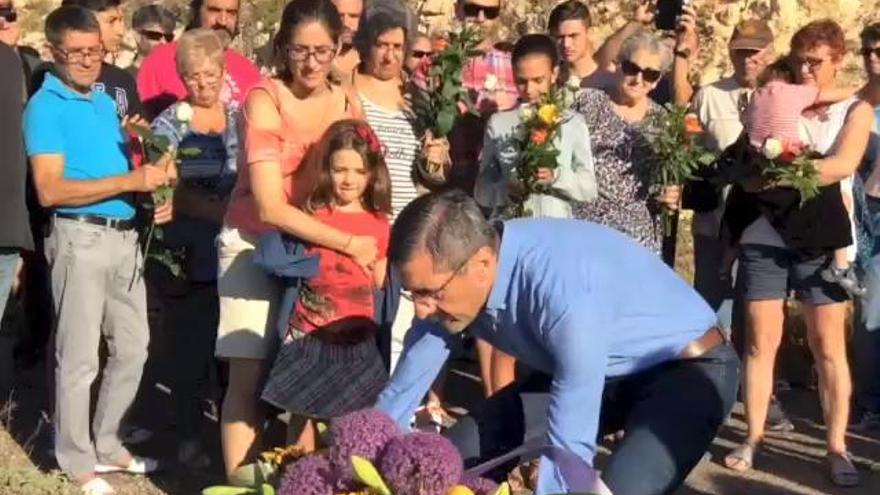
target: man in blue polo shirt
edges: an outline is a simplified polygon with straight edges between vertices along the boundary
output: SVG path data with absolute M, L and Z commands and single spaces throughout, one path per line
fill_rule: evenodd
M 624 439 L 617 444 L 601 476 L 613 493 L 629 495 L 672 493 L 703 456 L 735 400 L 738 380 L 738 360 L 725 336 L 715 325 L 715 314 L 702 298 L 658 257 L 618 231 L 584 221 L 548 219 L 518 220 L 492 226 L 485 221 L 476 203 L 460 191 L 421 196 L 406 207 L 394 223 L 389 259 L 401 273 L 404 287 L 412 292 L 418 320 L 408 336 L 403 358 L 377 405 L 405 425 L 448 356 L 458 334 L 466 330 L 537 370 L 531 376 L 500 391 L 448 432 L 469 467 L 535 440 L 543 447 L 536 495 L 585 490 L 583 486 L 569 486 L 562 469 L 567 452 L 592 464 L 598 434 L 624 430 Z
M 112 493 L 112 488 L 95 473 L 118 471 L 144 473 L 157 467 L 155 461 L 133 457 L 120 442 L 118 432 L 120 422 L 136 393 L 147 351 L 148 335 L 145 293 L 141 272 L 142 258 L 134 222 L 133 192 L 150 192 L 170 181 L 163 169 L 149 164 L 131 172 L 126 152 L 127 142 L 112 99 L 103 92 L 91 90 L 100 73 L 103 54 L 99 25 L 93 13 L 79 7 L 65 6 L 54 11 L 46 18 L 46 37 L 51 46 L 56 71 L 47 75 L 43 85 L 26 106 L 24 118 L 25 141 L 39 202 L 52 211 L 51 231 L 44 245 L 50 267 L 56 322 L 56 383 L 55 452 L 60 468 L 82 484 L 84 492 L 95 494 Z M 90 418 L 90 388 L 99 370 L 98 349 L 102 334 L 108 342 L 109 354 L 101 385 L 93 427 Z M 158 224 L 171 219 L 171 204 L 157 206 L 153 215 Z

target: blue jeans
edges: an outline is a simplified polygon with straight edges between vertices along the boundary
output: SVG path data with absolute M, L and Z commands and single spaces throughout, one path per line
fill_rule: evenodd
M 670 361 L 631 375 L 606 379 L 601 409 L 600 436 L 624 429 L 625 437 L 615 447 L 602 472 L 602 479 L 614 493 L 620 495 L 656 495 L 674 493 L 707 450 L 735 401 L 739 380 L 739 359 L 730 345 L 721 345 L 697 359 Z M 527 379 L 512 384 L 481 404 L 472 414 L 461 419 L 447 434 L 462 454 L 467 469 L 511 451 L 528 439 L 547 434 L 547 415 L 550 399 L 551 377 L 536 372 Z M 501 465 L 489 477 L 500 477 L 513 466 Z
M 20 256 L 18 249 L 4 248 L 0 248 L 0 319 L 3 316 L 13 283 Z

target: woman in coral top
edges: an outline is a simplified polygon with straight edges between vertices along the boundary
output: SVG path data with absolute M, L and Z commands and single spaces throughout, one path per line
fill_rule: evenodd
M 218 242 L 219 260 L 218 292 L 220 297 L 220 320 L 217 339 L 216 356 L 229 362 L 229 384 L 223 404 L 221 427 L 224 459 L 227 475 L 232 476 L 237 468 L 250 461 L 249 455 L 258 451 L 260 431 L 265 413 L 259 402 L 260 386 L 273 336 L 279 291 L 274 281 L 251 261 L 257 236 L 274 228 L 308 242 L 349 256 L 359 265 L 366 267 L 378 256 L 375 237 L 352 234 L 325 224 L 292 205 L 293 175 L 307 150 L 336 121 L 361 115 L 356 98 L 352 98 L 341 87 L 330 84 L 328 77 L 343 28 L 338 11 L 330 0 L 294 0 L 286 6 L 273 45 L 278 65 L 278 77 L 265 80 L 253 87 L 246 98 L 244 116 L 244 157 Z

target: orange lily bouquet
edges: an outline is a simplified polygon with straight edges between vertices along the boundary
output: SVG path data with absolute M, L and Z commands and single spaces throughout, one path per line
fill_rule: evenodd
M 545 193 L 550 186 L 537 182 L 538 169 L 545 168 L 555 170 L 558 166 L 559 151 L 554 142 L 559 135 L 564 121 L 563 114 L 566 107 L 562 91 L 555 89 L 546 95 L 536 104 L 525 104 L 520 109 L 520 121 L 517 130 L 520 152 L 515 171 L 517 176 L 513 179 L 511 199 L 513 203 L 507 217 L 528 217 L 533 213 L 525 207 L 525 202 L 530 195 Z
M 775 185 L 795 188 L 800 193 L 801 205 L 818 194 L 820 179 L 815 160 L 822 156 L 800 143 L 769 137 L 764 142 L 760 150 L 763 160 L 761 170 L 763 177 Z
M 655 187 L 662 188 L 673 186 L 682 186 L 688 181 L 696 178 L 697 172 L 715 162 L 715 156 L 707 151 L 697 139 L 704 132 L 696 115 L 689 112 L 688 107 L 668 103 L 661 112 L 647 122 L 645 132 L 655 156 L 655 165 L 652 171 L 652 183 Z M 674 211 L 664 207 L 662 216 L 664 235 L 671 235 L 675 218 Z

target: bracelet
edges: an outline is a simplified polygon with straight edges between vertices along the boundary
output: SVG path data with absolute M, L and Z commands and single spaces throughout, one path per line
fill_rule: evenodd
M 347 250 L 353 240 L 354 236 L 355 235 L 350 235 L 350 236 L 345 244 L 342 249 L 342 252 L 347 252 Z

